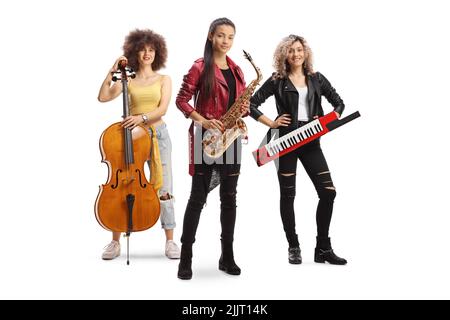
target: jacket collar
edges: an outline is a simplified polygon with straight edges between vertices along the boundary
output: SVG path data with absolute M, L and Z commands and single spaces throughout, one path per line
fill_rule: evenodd
M 290 77 L 286 77 L 284 82 L 283 89 L 284 91 L 297 92 L 297 90 L 292 82 L 289 78 Z
M 307 75 L 306 78 L 307 85 L 308 89 L 308 99 L 310 100 L 313 96 L 314 92 L 317 91 L 313 80 L 311 75 Z M 297 90 L 292 82 L 289 78 L 290 77 L 286 77 L 283 86 L 283 90 L 286 91 L 293 92 L 297 92 Z
M 242 76 L 239 68 L 235 62 L 230 58 L 227 56 L 226 55 L 227 62 L 233 73 L 235 77 L 239 82 L 244 83 L 243 74 Z
M 228 88 L 228 86 L 224 77 L 222 73 L 220 68 L 216 65 L 215 66 L 215 77 L 216 81 L 217 81 L 221 84 Z
M 244 81 L 243 80 L 240 74 L 237 69 L 239 68 L 237 66 L 232 59 L 227 56 L 226 57 L 227 63 L 233 74 L 236 80 L 242 83 Z M 223 85 L 228 88 L 228 86 L 224 77 L 220 69 L 216 64 L 215 67 L 215 77 L 217 81 Z

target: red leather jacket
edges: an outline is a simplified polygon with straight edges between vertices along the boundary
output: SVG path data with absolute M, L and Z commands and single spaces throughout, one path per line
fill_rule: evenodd
M 199 80 L 204 67 L 204 59 L 200 58 L 194 62 L 188 73 L 184 76 L 182 84 L 176 99 L 176 105 L 187 119 L 194 110 L 207 119 L 218 119 L 226 113 L 229 99 L 228 86 L 224 77 L 219 68 L 215 65 L 215 82 L 214 93 L 209 97 L 204 97 L 200 94 L 201 84 Z M 242 70 L 227 56 L 227 63 L 231 70 L 236 80 L 236 99 L 242 94 L 246 86 Z M 194 175 L 194 146 L 193 131 L 194 123 L 192 122 L 189 131 L 189 147 L 190 153 L 189 174 Z M 188 103 L 194 96 L 194 106 Z
M 228 92 L 228 87 L 223 75 L 219 68 L 215 65 L 215 83 L 214 94 L 206 98 L 200 94 L 200 90 L 201 84 L 199 83 L 200 77 L 204 67 L 204 62 L 203 58 L 199 58 L 193 65 L 183 79 L 183 82 L 176 99 L 176 105 L 183 113 L 187 119 L 194 109 L 195 110 L 207 119 L 219 119 L 222 115 L 226 113 L 227 109 L 229 95 Z M 226 57 L 229 66 L 236 80 L 236 98 L 240 96 L 245 89 L 245 80 L 241 69 L 228 57 Z M 189 102 L 194 95 L 194 107 L 189 104 Z

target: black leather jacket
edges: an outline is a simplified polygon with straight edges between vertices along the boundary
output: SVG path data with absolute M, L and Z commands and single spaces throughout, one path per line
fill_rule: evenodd
M 250 115 L 256 120 L 263 114 L 258 108 L 267 98 L 273 95 L 275 96 L 276 105 L 279 116 L 286 113 L 291 115 L 291 125 L 285 129 L 287 133 L 298 127 L 298 92 L 289 78 L 273 79 L 270 77 L 252 97 L 250 101 Z M 308 88 L 308 118 L 311 120 L 315 116 L 323 116 L 324 114 L 321 104 L 321 96 L 323 95 L 333 107 L 335 111 L 342 115 L 345 106 L 343 101 L 327 79 L 321 73 L 317 72 L 307 76 L 306 80 Z

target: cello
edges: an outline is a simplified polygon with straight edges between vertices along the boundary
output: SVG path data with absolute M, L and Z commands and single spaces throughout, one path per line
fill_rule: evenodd
M 121 122 L 116 122 L 103 131 L 99 142 L 102 162 L 108 165 L 108 178 L 106 184 L 101 185 L 95 204 L 95 215 L 99 224 L 107 230 L 117 232 L 124 232 L 127 239 L 127 265 L 129 265 L 129 239 L 131 232 L 143 231 L 149 229 L 158 221 L 160 213 L 160 204 L 158 195 L 144 174 L 144 164 L 151 156 L 152 139 L 148 130 L 139 125 L 131 129 L 122 127 Z M 120 76 L 113 75 L 113 81 L 121 80 L 123 101 L 123 119 L 130 115 L 128 92 L 128 77 L 134 78 L 135 75 L 131 69 L 127 67 L 125 60 L 120 60 L 119 65 L 119 71 L 114 73 L 120 74 Z

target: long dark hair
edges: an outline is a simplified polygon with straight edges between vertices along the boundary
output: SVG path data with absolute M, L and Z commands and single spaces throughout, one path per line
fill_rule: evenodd
M 213 57 L 213 51 L 212 42 L 209 37 L 214 34 L 218 26 L 222 25 L 226 25 L 231 26 L 234 30 L 236 29 L 234 23 L 230 19 L 226 18 L 218 18 L 212 22 L 209 28 L 208 34 L 205 45 L 204 52 L 204 68 L 202 73 L 200 79 L 202 85 L 201 89 L 203 97 L 209 97 L 213 91 L 213 87 L 215 83 L 215 69 Z

